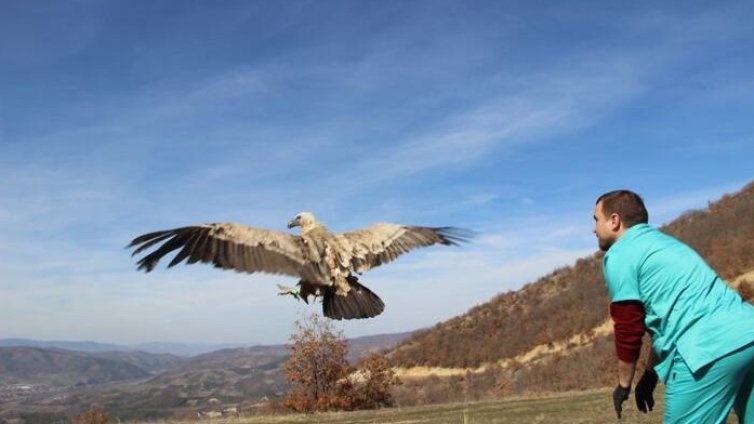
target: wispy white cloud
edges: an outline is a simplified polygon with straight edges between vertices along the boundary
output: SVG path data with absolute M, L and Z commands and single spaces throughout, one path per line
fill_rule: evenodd
M 472 165 L 486 154 L 519 144 L 529 143 L 596 123 L 614 108 L 641 92 L 640 61 L 627 66 L 625 58 L 621 58 L 620 66 L 608 66 L 609 58 L 599 58 L 593 63 L 585 63 L 570 70 L 535 76 L 517 81 L 522 88 L 492 95 L 481 104 L 450 116 L 422 133 L 415 135 L 379 151 L 361 155 L 345 172 L 357 179 L 359 185 L 383 183 L 392 179 L 418 174 L 435 169 Z

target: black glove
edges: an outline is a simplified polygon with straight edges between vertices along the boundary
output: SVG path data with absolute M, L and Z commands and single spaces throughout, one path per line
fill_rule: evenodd
M 630 387 L 626 388 L 618 384 L 613 392 L 613 399 L 615 410 L 617 414 L 618 419 L 622 418 L 621 417 L 622 409 L 622 405 L 624 401 L 628 399 L 631 390 Z
M 646 370 L 637 384 L 635 390 L 635 399 L 637 407 L 640 411 L 646 413 L 653 410 L 654 403 L 653 392 L 656 387 L 658 381 L 658 377 L 655 371 L 650 369 Z

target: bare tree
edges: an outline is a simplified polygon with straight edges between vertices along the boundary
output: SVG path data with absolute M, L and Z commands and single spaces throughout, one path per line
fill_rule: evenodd
M 283 403 L 288 408 L 302 412 L 309 412 L 333 410 L 371 409 L 393 405 L 391 388 L 400 383 L 389 363 L 383 355 L 371 353 L 362 361 L 357 370 L 347 362 L 348 345 L 342 331 L 335 331 L 331 320 L 313 314 L 295 322 L 295 333 L 291 337 L 291 354 L 284 366 L 287 378 L 292 385 Z
M 296 331 L 291 337 L 291 354 L 284 367 L 288 381 L 293 385 L 283 402 L 286 407 L 303 412 L 309 412 L 339 409 L 351 409 L 352 401 L 351 391 L 352 385 L 348 377 L 352 370 L 346 358 L 348 347 L 342 331 L 335 331 L 329 319 L 314 314 L 295 322 Z

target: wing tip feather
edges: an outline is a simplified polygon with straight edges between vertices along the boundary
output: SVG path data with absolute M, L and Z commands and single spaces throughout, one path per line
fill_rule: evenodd
M 431 229 L 441 238 L 443 245 L 452 245 L 457 246 L 463 243 L 470 243 L 473 238 L 476 237 L 477 232 L 464 228 L 447 226 L 445 227 L 435 227 Z

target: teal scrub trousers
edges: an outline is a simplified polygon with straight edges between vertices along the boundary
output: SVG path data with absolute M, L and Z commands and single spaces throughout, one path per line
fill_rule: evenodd
M 674 355 L 666 383 L 664 424 L 724 424 L 732 407 L 741 424 L 754 424 L 754 356 L 754 342 L 721 358 L 693 373 L 689 369 L 683 359 L 677 353 Z

